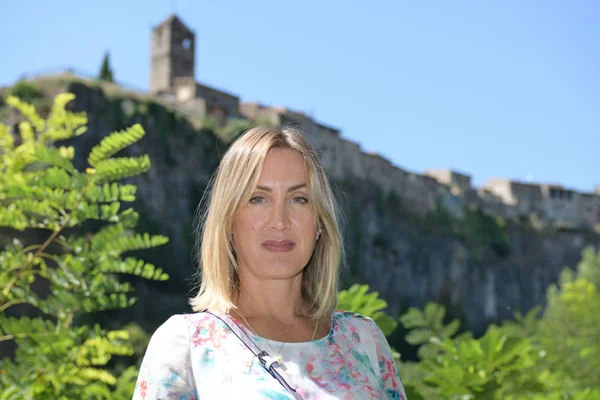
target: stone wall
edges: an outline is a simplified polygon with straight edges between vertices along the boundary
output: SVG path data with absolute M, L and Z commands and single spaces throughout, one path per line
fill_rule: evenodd
M 240 104 L 239 97 L 224 92 L 202 84 L 196 84 L 196 96 L 205 100 L 207 105 L 207 114 L 215 116 L 224 122 L 229 118 L 238 118 L 240 114 L 239 113 Z
M 589 193 L 580 194 L 580 219 L 585 227 L 590 228 L 594 228 L 594 221 L 600 221 L 600 196 L 596 194 Z
M 545 185 L 541 185 L 541 190 L 543 193 L 543 201 L 540 202 L 547 216 L 559 225 L 568 226 L 574 226 L 582 224 L 581 218 L 581 203 L 580 194 L 574 191 L 569 190 L 565 190 L 561 187 Z

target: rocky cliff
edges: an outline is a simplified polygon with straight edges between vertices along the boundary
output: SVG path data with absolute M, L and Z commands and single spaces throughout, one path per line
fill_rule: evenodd
M 582 249 L 589 244 L 600 245 L 599 235 L 586 231 L 540 231 L 526 223 L 516 223 L 489 216 L 477 210 L 466 210 L 464 220 L 456 220 L 441 207 L 425 216 L 416 214 L 395 194 L 370 181 L 350 175 L 333 181 L 345 215 L 345 230 L 348 265 L 344 272 L 344 282 L 366 282 L 389 302 L 389 314 L 398 315 L 411 306 L 422 306 L 431 300 L 447 304 L 452 316 L 460 317 L 475 333 L 481 332 L 490 322 L 511 318 L 515 311 L 525 312 L 544 301 L 546 286 L 556 281 L 562 267 L 575 267 Z M 193 218 L 208 181 L 227 145 L 208 129 L 203 129 L 197 121 L 149 96 L 127 92 L 111 85 L 100 85 L 75 79 L 54 78 L 39 82 L 48 98 L 60 91 L 71 91 L 77 96 L 71 108 L 88 113 L 89 132 L 71 142 L 76 148 L 78 168 L 84 168 L 89 149 L 110 132 L 138 123 L 146 129 L 146 137 L 126 152 L 149 154 L 152 164 L 149 172 L 130 181 L 138 186 L 138 208 L 143 215 L 139 229 L 170 236 L 170 243 L 146 256 L 171 274 L 170 282 L 159 284 L 137 283 L 140 302 L 134 307 L 135 318 L 148 329 L 153 329 L 171 314 L 189 311 L 185 301 L 192 293 L 195 282 Z M 13 116 L 3 112 L 2 117 L 5 122 Z

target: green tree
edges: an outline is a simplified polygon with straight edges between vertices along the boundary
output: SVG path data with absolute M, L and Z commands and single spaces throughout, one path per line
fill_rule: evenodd
M 99 79 L 103 81 L 113 82 L 114 80 L 112 68 L 110 65 L 110 56 L 108 52 L 106 52 L 103 59 L 99 76 Z
M 600 385 L 600 271 L 600 249 L 597 253 L 591 246 L 584 250 L 576 271 L 565 269 L 562 273 L 558 284 L 549 286 L 547 293 L 547 307 L 541 319 L 537 333 L 536 342 L 538 350 L 546 355 L 542 372 L 549 371 L 561 375 L 561 384 L 564 390 L 576 392 L 588 387 L 592 387 Z
M 78 325 L 78 318 L 88 313 L 128 307 L 136 300 L 128 295 L 132 288 L 118 279 L 121 273 L 154 280 L 168 280 L 167 273 L 140 259 L 125 256 L 126 252 L 160 246 L 169 240 L 165 237 L 135 232 L 138 215 L 132 208 L 124 208 L 123 204 L 135 201 L 136 186 L 118 181 L 147 171 L 150 167 L 149 156 L 127 157 L 112 157 L 118 152 L 142 138 L 145 133 L 139 124 L 121 132 L 113 132 L 92 149 L 87 159 L 90 166 L 81 172 L 73 166 L 74 149 L 57 143 L 83 134 L 86 130 L 87 119 L 85 114 L 68 112 L 64 107 L 75 97 L 68 92 L 57 96 L 47 120 L 42 119 L 31 106 L 10 95 L 5 102 L 20 111 L 25 118 L 18 126 L 19 141 L 9 127 L 0 123 L 0 226 L 12 233 L 13 238 L 0 252 L 0 341 L 13 341 L 17 347 L 14 355 L 0 360 L 0 399 L 85 399 L 129 397 L 138 371 L 132 366 L 116 377 L 107 366 L 114 357 L 131 354 L 132 350 L 126 330 L 107 331 L 99 326 Z

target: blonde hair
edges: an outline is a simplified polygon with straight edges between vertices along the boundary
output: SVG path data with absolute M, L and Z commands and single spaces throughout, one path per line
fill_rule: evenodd
M 238 138 L 225 153 L 209 188 L 208 207 L 198 221 L 199 244 L 200 286 L 198 294 L 189 301 L 194 311 L 209 310 L 226 313 L 235 308 L 232 298 L 234 291 L 239 285 L 238 267 L 231 241 L 234 218 L 249 200 L 258 183 L 264 161 L 269 150 L 273 148 L 293 149 L 299 152 L 304 159 L 308 180 L 307 185 L 313 209 L 322 232 L 310 260 L 303 271 L 302 286 L 302 300 L 313 318 L 329 317 L 336 307 L 340 266 L 344 257 L 343 241 L 338 220 L 339 209 L 334 197 L 324 169 L 316 152 L 300 131 L 290 128 L 254 127 Z

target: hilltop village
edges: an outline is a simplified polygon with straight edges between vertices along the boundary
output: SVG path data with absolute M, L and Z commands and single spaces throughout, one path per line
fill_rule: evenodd
M 469 175 L 450 170 L 427 170 L 421 174 L 403 170 L 377 154 L 364 152 L 359 145 L 341 137 L 340 130 L 316 121 L 303 113 L 283 107 L 268 106 L 254 102 L 242 102 L 239 97 L 195 81 L 195 34 L 175 14 L 151 30 L 151 58 L 150 93 L 186 112 L 201 117 L 210 116 L 223 123 L 230 118 L 267 121 L 273 124 L 290 124 L 303 130 L 313 145 L 321 152 L 324 164 L 333 177 L 343 179 L 355 177 L 370 180 L 387 192 L 393 192 L 412 209 L 423 214 L 436 208 L 441 204 L 453 215 L 460 218 L 465 206 L 472 206 L 512 220 L 535 215 L 537 221 L 544 226 L 553 227 L 592 229 L 600 225 L 600 187 L 589 193 L 583 193 L 555 185 L 515 181 L 503 178 L 492 178 L 482 186 L 477 188 L 473 186 Z

